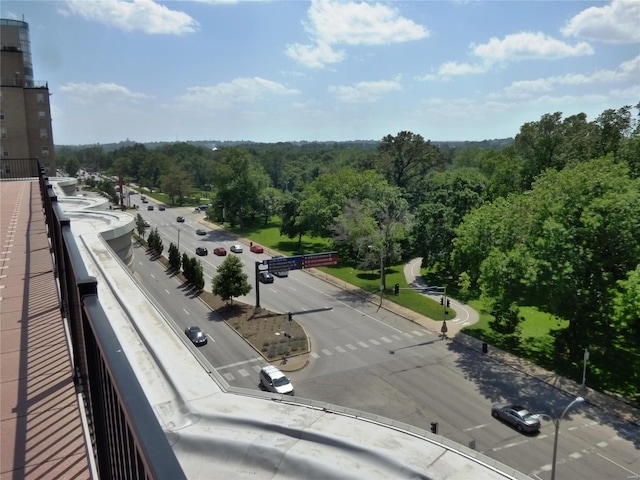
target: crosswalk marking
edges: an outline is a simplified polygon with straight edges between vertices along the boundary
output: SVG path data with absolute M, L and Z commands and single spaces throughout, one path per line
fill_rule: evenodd
M 359 343 L 357 344 L 363 347 L 364 348 L 369 348 L 369 345 L 362 341 L 356 342 Z
M 345 351 L 342 347 L 338 346 L 336 346 L 335 349 L 337 351 L 340 353 L 345 353 Z
M 380 341 L 379 343 L 378 341 L 374 339 L 370 339 L 369 342 L 374 345 L 380 345 Z
M 422 332 L 417 331 L 413 330 L 415 331 L 410 332 L 419 337 L 420 337 L 424 335 Z
M 401 341 L 402 339 L 403 338 L 398 335 L 393 334 L 393 335 L 390 336 L 397 341 Z
M 245 377 L 252 375 L 244 369 L 239 369 L 238 372 L 241 376 L 247 378 Z
M 311 353 L 310 351 L 310 356 L 314 358 L 315 359 L 319 358 L 320 356 L 319 354 L 313 351 Z
M 233 381 L 235 378 L 236 377 L 232 374 L 228 372 L 223 374 L 224 378 L 229 382 Z
M 333 354 L 330 350 L 326 349 L 322 349 L 321 352 L 328 356 L 334 355 Z
M 390 343 L 393 341 L 391 340 L 386 337 L 381 337 L 381 340 L 385 342 L 386 343 Z
M 356 347 L 351 344 L 346 344 L 346 348 L 347 347 L 352 350 L 357 350 L 357 347 Z

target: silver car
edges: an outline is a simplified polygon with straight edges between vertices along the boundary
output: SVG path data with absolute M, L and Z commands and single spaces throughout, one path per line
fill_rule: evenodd
M 491 414 L 494 418 L 499 419 L 509 424 L 521 432 L 526 432 L 530 433 L 539 431 L 540 427 L 540 421 L 538 416 L 532 413 L 524 407 L 516 404 L 496 404 L 492 406 Z

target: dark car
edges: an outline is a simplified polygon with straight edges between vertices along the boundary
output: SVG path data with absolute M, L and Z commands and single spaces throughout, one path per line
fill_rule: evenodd
M 185 218 L 182 216 L 178 216 L 176 221 L 180 223 L 184 223 L 185 222 Z
M 151 211 L 154 210 L 154 206 L 153 205 L 149 205 L 147 208 L 147 210 Z
M 285 268 L 283 269 L 277 269 L 277 270 L 272 267 L 271 269 L 270 267 L 270 273 L 280 278 L 288 277 L 289 271 L 290 270 Z M 283 256 L 281 255 L 275 255 L 271 258 L 283 258 Z
M 538 416 L 530 412 L 529 410 L 522 406 L 514 404 L 496 404 L 492 406 L 491 413 L 493 417 L 505 422 L 509 424 L 521 432 L 526 432 L 530 433 L 539 431 L 540 427 L 540 421 Z
M 165 206 L 159 206 L 159 210 L 161 211 L 165 211 L 166 207 L 165 209 Z
M 202 229 L 197 229 L 196 232 L 197 235 L 203 236 L 207 234 L 206 230 Z
M 226 256 L 227 254 L 227 252 L 225 248 L 223 247 L 215 247 L 213 251 L 215 255 L 222 256 Z
M 264 271 L 262 271 L 258 274 L 258 278 L 260 282 L 265 283 L 272 283 L 274 282 L 274 278 L 272 274 L 268 272 Z
M 196 254 L 200 256 L 204 256 L 208 255 L 208 251 L 207 248 L 203 247 L 197 247 L 196 250 Z
M 193 326 L 185 329 L 185 333 L 192 343 L 197 346 L 201 346 L 207 344 L 207 337 L 204 333 L 200 328 L 201 327 Z

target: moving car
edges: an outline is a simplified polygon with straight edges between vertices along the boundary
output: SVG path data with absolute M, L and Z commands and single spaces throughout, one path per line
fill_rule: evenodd
M 159 210 L 161 211 L 165 211 L 166 207 L 165 209 L 165 206 L 159 206 Z
M 185 222 L 185 218 L 182 216 L 178 216 L 176 220 L 176 221 L 180 223 L 184 223 Z
M 208 251 L 207 248 L 203 247 L 197 247 L 196 250 L 196 254 L 200 256 L 204 256 L 208 255 Z
M 274 278 L 272 274 L 266 271 L 263 271 L 259 272 L 258 277 L 259 281 L 263 283 L 272 283 L 274 282 Z
M 197 235 L 203 236 L 207 234 L 206 230 L 202 229 L 197 229 L 196 232 Z
M 197 346 L 201 346 L 207 344 L 207 337 L 204 333 L 200 328 L 201 327 L 193 326 L 185 329 L 185 333 L 190 340 L 191 340 L 193 344 Z
M 293 386 L 287 376 L 274 366 L 270 365 L 262 368 L 259 375 L 260 377 L 260 381 L 259 386 L 268 391 L 281 394 L 294 395 L 294 391 Z
M 213 251 L 214 254 L 220 256 L 226 256 L 227 254 L 227 252 L 225 248 L 223 247 L 215 247 Z
M 288 277 L 289 271 L 289 269 L 281 269 L 277 270 L 273 269 L 270 269 L 270 273 L 280 278 L 283 278 Z M 283 258 L 283 255 L 275 255 L 271 258 Z
M 250 247 L 250 251 L 254 253 L 263 253 L 264 251 L 263 247 L 259 245 L 255 244 L 254 244 Z
M 144 220 L 144 225 L 145 227 L 149 227 L 151 226 L 149 221 L 148 220 Z
M 524 407 L 516 404 L 494 404 L 491 409 L 491 413 L 493 417 L 509 424 L 521 432 L 526 432 L 530 433 L 539 431 L 540 427 L 540 421 L 538 415 L 533 414 Z
M 243 248 L 242 245 L 238 244 L 237 244 L 230 246 L 230 251 L 234 253 L 241 253 L 243 252 Z
M 154 206 L 152 205 L 148 205 L 147 210 L 151 211 L 154 210 Z

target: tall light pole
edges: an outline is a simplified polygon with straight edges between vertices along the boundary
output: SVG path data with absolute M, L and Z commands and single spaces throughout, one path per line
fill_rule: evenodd
M 181 228 L 177 228 L 178 232 L 177 243 L 177 248 L 179 255 L 180 253 L 180 236 Z
M 586 372 L 587 362 L 589 358 L 589 353 L 588 349 L 584 348 L 583 367 L 583 377 L 581 387 L 584 390 L 586 387 Z
M 540 414 L 541 416 L 549 418 L 554 424 L 555 428 L 555 432 L 553 452 L 552 466 L 551 475 L 551 480 L 555 480 L 556 467 L 557 455 L 557 449 L 560 423 L 566 414 L 569 409 L 576 404 L 584 402 L 584 397 L 578 396 L 571 402 L 567 406 L 562 413 L 558 418 L 554 418 L 546 414 Z

